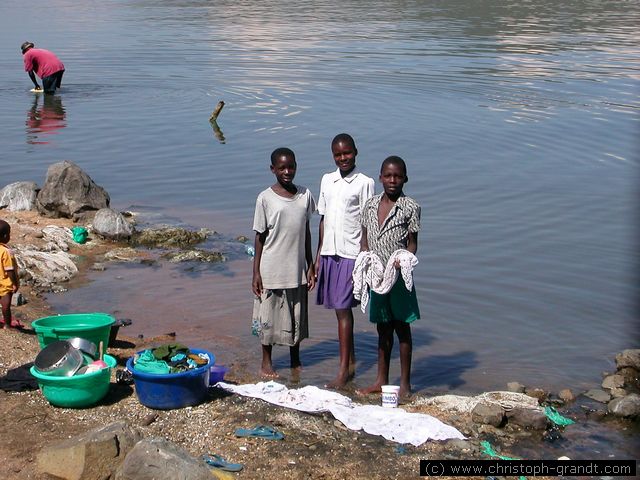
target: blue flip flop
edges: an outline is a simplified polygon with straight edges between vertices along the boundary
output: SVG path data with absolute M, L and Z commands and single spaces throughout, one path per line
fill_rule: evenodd
M 202 456 L 203 459 L 209 466 L 217 468 L 224 471 L 231 472 L 240 472 L 243 468 L 243 464 L 229 462 L 219 455 L 215 454 L 206 454 Z
M 252 429 L 248 429 L 240 428 L 236 429 L 235 434 L 238 437 L 251 437 L 262 438 L 272 440 L 280 440 L 284 439 L 284 435 L 273 428 L 269 426 L 262 425 L 258 425 Z

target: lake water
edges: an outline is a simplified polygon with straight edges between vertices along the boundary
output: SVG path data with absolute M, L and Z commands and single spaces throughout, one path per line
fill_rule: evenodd
M 250 236 L 256 194 L 274 181 L 268 169 L 269 154 L 278 146 L 291 146 L 298 158 L 297 182 L 318 192 L 321 175 L 333 169 L 329 143 L 337 132 L 350 132 L 358 143 L 360 169 L 375 178 L 384 157 L 396 153 L 407 161 L 410 180 L 404 191 L 423 205 L 416 283 L 423 318 L 414 325 L 413 383 L 418 392 L 501 390 L 511 380 L 555 390 L 566 387 L 580 391 L 600 384 L 602 371 L 612 371 L 616 352 L 638 346 L 638 202 L 640 46 L 640 5 L 636 2 L 393 1 L 263 1 L 125 0 L 36 2 L 26 14 L 23 1 L 3 0 L 0 6 L 1 185 L 29 179 L 42 184 L 49 164 L 67 159 L 76 163 L 111 194 L 113 208 L 145 212 L 146 216 L 178 225 L 212 228 L 231 238 L 240 235 Z M 232 255 L 223 266 L 180 265 L 114 266 L 92 276 L 90 285 L 48 298 L 60 312 L 105 311 L 134 319 L 130 334 L 177 331 L 179 340 L 215 351 L 221 362 L 257 367 L 259 344 L 250 334 L 251 262 L 245 255 Z M 337 369 L 336 322 L 332 311 L 311 307 L 311 339 L 303 343 L 304 383 L 323 384 Z M 26 40 L 55 51 L 67 66 L 62 91 L 53 98 L 32 94 L 18 47 Z M 363 314 L 356 314 L 358 385 L 369 383 L 375 376 L 376 333 Z M 226 103 L 214 130 L 207 120 L 219 99 Z M 276 366 L 287 369 L 287 349 L 276 349 Z M 394 356 L 391 380 L 398 380 L 398 359 Z

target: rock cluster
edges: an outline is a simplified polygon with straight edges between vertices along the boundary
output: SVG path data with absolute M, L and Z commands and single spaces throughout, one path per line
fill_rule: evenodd
M 85 234 L 89 231 L 97 239 L 129 243 L 133 247 L 142 247 L 160 249 L 177 249 L 162 256 L 172 262 L 194 261 L 203 262 L 220 262 L 226 259 L 223 253 L 192 248 L 205 240 L 213 232 L 203 229 L 196 231 L 175 227 L 148 228 L 137 232 L 132 217 L 109 208 L 110 196 L 104 188 L 98 185 L 77 165 L 69 161 L 63 161 L 50 166 L 42 189 L 35 182 L 15 182 L 0 189 L 0 208 L 10 212 L 37 211 L 39 215 L 49 218 L 67 218 L 86 226 Z M 60 284 L 69 280 L 78 273 L 75 256 L 69 253 L 71 245 L 78 248 L 91 248 L 96 245 L 95 241 L 80 245 L 74 238 L 71 228 L 50 225 L 31 235 L 43 240 L 45 245 L 14 244 L 22 282 L 42 291 L 60 291 L 65 290 Z M 119 261 L 152 262 L 145 253 L 129 247 L 125 259 L 117 255 L 105 255 L 105 261 Z
M 144 438 L 140 430 L 127 424 L 123 420 L 90 431 L 45 448 L 36 455 L 38 473 L 51 475 L 65 480 L 100 480 L 110 478 L 118 480 L 167 480 L 179 478 L 187 480 L 211 480 L 212 474 L 202 461 L 193 457 L 183 448 L 167 440 L 158 438 Z

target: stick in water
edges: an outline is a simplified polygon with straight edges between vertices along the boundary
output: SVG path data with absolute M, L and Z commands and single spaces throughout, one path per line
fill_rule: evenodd
M 215 121 L 220 113 L 225 104 L 224 101 L 219 101 L 216 106 L 210 117 L 209 121 Z

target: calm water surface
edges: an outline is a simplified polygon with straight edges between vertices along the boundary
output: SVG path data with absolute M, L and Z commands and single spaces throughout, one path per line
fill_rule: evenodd
M 76 162 L 110 193 L 114 208 L 136 210 L 168 223 L 213 228 L 229 237 L 250 235 L 255 196 L 274 180 L 267 167 L 269 154 L 276 146 L 291 146 L 299 158 L 298 182 L 318 193 L 321 174 L 333 169 L 329 145 L 334 134 L 347 130 L 358 140 L 360 169 L 375 178 L 382 159 L 394 153 L 407 160 L 410 180 L 405 191 L 423 206 L 416 281 L 423 318 L 414 325 L 414 385 L 426 392 L 500 390 L 510 379 L 555 390 L 566 387 L 582 390 L 599 384 L 601 371 L 612 370 L 615 352 L 637 346 L 638 204 L 640 44 L 640 5 L 634 1 L 578 2 L 349 1 L 333 2 L 103 0 L 99 3 L 58 0 L 39 2 L 25 16 L 22 1 L 3 0 L 0 9 L 1 186 L 21 179 L 43 182 L 48 165 L 66 159 Z M 260 346 L 250 334 L 250 259 L 232 254 L 224 266 L 158 264 L 154 267 L 112 266 L 84 287 L 49 299 L 59 311 L 104 311 L 135 319 L 130 333 L 178 331 L 180 341 L 213 349 L 224 363 L 256 364 Z M 331 378 L 338 364 L 334 313 L 312 307 L 312 338 L 303 344 L 304 382 L 319 384 Z M 22 67 L 19 45 L 27 39 L 56 52 L 67 66 L 63 90 L 52 99 L 29 93 L 30 82 Z M 376 333 L 362 314 L 357 314 L 358 384 L 370 382 L 375 374 Z M 215 131 L 207 120 L 218 100 L 226 102 Z M 276 354 L 278 367 L 287 367 L 285 349 Z M 391 376 L 399 376 L 396 358 Z

